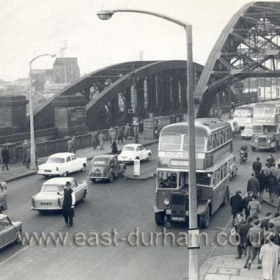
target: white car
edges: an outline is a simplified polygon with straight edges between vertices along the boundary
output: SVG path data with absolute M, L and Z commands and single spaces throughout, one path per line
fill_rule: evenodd
M 249 125 L 245 125 L 245 126 L 241 133 L 241 138 L 244 139 L 251 139 L 253 135 L 253 125 L 251 124 L 247 124 Z
M 53 176 L 62 176 L 67 177 L 69 173 L 75 172 L 78 171 L 84 171 L 86 167 L 87 162 L 87 158 L 77 158 L 75 154 L 74 153 L 70 153 L 64 152 L 66 153 L 59 153 L 51 155 L 48 159 L 46 163 L 43 164 L 38 166 L 38 173 L 36 174 L 42 175 L 46 177 Z
M 136 159 L 143 160 L 147 160 L 147 161 L 151 159 L 151 154 L 152 156 L 151 150 L 148 150 L 144 148 L 142 144 L 128 144 L 123 146 L 122 151 L 118 157 L 118 161 L 121 162 L 131 162 L 135 160 Z
M 80 184 L 78 184 L 75 178 L 69 177 L 63 178 L 53 178 L 43 183 L 42 187 L 40 192 L 36 194 L 32 197 L 31 205 L 31 210 L 37 210 L 41 211 L 52 210 L 61 210 L 62 208 L 64 196 L 64 189 L 67 181 L 71 182 L 71 187 L 75 193 L 75 199 L 76 199 L 75 203 L 85 200 L 87 193 L 87 185 L 86 181 Z

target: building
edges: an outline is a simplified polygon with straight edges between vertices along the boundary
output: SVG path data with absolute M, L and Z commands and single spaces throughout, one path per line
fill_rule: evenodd
M 53 79 L 54 83 L 71 83 L 75 81 L 80 78 L 80 70 L 78 65 L 77 58 L 74 58 L 64 57 L 62 58 L 56 58 L 56 59 L 53 65 Z

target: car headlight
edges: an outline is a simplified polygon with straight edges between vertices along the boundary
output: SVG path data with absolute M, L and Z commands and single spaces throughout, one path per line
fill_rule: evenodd
M 168 198 L 165 198 L 164 201 L 164 205 L 166 206 L 170 205 L 168 204 L 170 203 Z

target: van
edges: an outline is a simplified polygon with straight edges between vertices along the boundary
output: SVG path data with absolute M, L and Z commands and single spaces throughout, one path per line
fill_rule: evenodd
M 247 124 L 249 125 L 245 125 L 245 126 L 241 133 L 241 138 L 244 139 L 251 139 L 253 134 L 253 125 L 251 124 Z

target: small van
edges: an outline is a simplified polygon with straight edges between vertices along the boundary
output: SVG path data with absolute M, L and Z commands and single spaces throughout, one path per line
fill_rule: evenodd
M 253 134 L 253 126 L 252 124 L 249 124 L 245 125 L 245 126 L 241 133 L 241 138 L 244 139 L 251 139 Z

